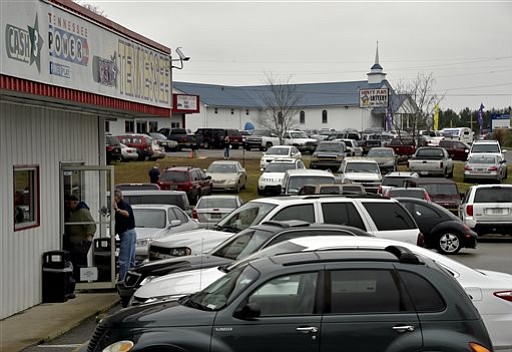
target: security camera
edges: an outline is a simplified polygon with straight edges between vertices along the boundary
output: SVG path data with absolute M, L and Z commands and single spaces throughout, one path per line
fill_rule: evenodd
M 185 56 L 181 50 L 181 47 L 177 47 L 175 50 L 176 54 L 177 53 L 179 57 L 182 61 L 186 61 L 190 60 L 190 57 Z

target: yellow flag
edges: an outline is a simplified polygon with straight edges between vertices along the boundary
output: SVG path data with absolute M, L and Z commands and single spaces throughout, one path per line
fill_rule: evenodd
M 435 107 L 435 111 L 433 117 L 433 129 L 437 131 L 438 129 L 439 131 L 439 103 L 436 103 Z

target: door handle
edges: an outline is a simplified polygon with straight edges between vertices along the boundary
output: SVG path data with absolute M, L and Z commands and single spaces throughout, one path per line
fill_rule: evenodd
M 312 333 L 316 333 L 318 332 L 318 328 L 316 327 L 300 327 L 296 328 L 296 331 L 302 332 L 303 334 Z
M 410 332 L 415 330 L 415 327 L 411 325 L 405 325 L 401 326 L 395 326 L 391 329 L 401 332 L 405 332 L 408 331 Z

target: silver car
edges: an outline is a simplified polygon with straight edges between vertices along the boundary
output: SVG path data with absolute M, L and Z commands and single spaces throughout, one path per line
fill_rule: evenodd
M 229 161 L 226 160 L 222 161 L 216 161 L 212 162 L 206 171 L 206 175 L 211 177 L 212 185 L 213 190 L 233 190 L 238 193 L 242 189 L 246 189 L 247 179 L 247 175 L 246 170 L 242 167 L 238 161 Z
M 474 154 L 469 156 L 469 160 L 465 163 L 464 172 L 464 182 L 471 180 L 490 180 L 500 182 L 507 177 L 507 165 L 505 159 L 499 154 Z
M 236 195 L 211 195 L 207 196 L 202 196 L 195 207 L 192 211 L 192 217 L 209 228 L 216 224 L 232 211 L 242 205 L 243 203 L 240 197 Z

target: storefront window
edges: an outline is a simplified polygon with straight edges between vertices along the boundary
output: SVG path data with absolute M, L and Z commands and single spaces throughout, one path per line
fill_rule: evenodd
M 13 171 L 14 187 L 14 225 L 15 230 L 20 230 L 33 227 L 37 227 L 40 223 L 39 212 L 39 166 L 15 166 Z
M 125 121 L 125 133 L 134 133 L 134 121 Z
M 149 132 L 157 132 L 158 128 L 158 122 L 156 121 L 149 121 Z

